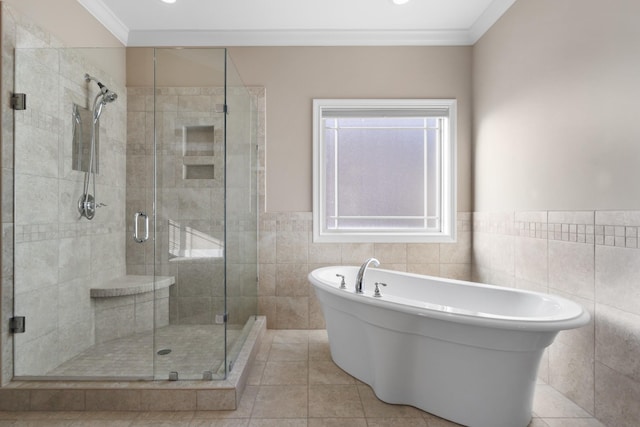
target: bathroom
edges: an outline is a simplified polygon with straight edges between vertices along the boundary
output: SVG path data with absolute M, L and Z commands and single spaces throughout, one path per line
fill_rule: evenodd
M 640 257 L 638 246 L 640 213 L 634 167 L 639 158 L 637 118 L 640 87 L 636 84 L 640 63 L 637 52 L 639 6 L 627 1 L 608 2 L 606 10 L 596 1 L 548 1 L 518 0 L 474 46 L 286 47 L 230 47 L 229 53 L 247 87 L 265 88 L 266 96 L 266 186 L 259 202 L 259 258 L 258 313 L 266 316 L 268 330 L 322 329 L 324 325 L 319 306 L 307 283 L 306 274 L 318 266 L 341 264 L 356 265 L 374 255 L 388 268 L 561 294 L 583 304 L 594 318 L 588 327 L 561 334 L 545 356 L 538 377 L 608 426 L 637 426 L 640 415 L 636 402 L 640 401 L 640 309 L 640 283 L 636 280 Z M 311 239 L 311 100 L 315 98 L 408 98 L 417 96 L 458 99 L 458 239 L 456 244 L 314 244 Z M 46 8 L 29 7 L 33 2 L 4 2 L 41 23 L 69 46 L 119 47 L 107 31 L 87 23 L 80 41 L 77 29 L 46 21 Z M 13 183 L 13 153 L 7 145 L 5 104 L 3 100 L 2 209 L 4 260 L 13 250 L 5 244 L 13 232 L 12 198 L 5 189 Z M 52 36 L 33 25 L 26 25 L 35 35 L 21 27 L 19 36 L 38 47 L 51 41 Z M 6 348 L 7 332 L 2 329 L 3 385 L 12 377 L 5 361 L 12 357 Z M 6 79 L 3 57 L 2 99 L 6 99 L 14 84 Z M 3 297 L 12 285 L 3 260 Z M 2 297 L 3 329 L 10 308 Z M 71 4 L 80 22 L 93 22 Z M 3 35 L 9 30 L 3 20 Z

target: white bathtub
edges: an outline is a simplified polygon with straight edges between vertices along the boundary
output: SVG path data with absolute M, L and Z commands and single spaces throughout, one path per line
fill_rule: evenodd
M 545 348 L 551 344 L 559 331 L 585 326 L 591 317 L 579 304 L 557 296 L 473 283 L 372 268 L 366 271 L 364 279 L 364 294 L 356 294 L 353 289 L 358 267 L 325 267 L 310 272 L 309 278 L 320 301 L 326 322 L 332 358 L 338 366 L 356 378 L 370 385 L 380 399 L 388 403 L 412 405 L 428 412 L 464 425 L 476 427 L 526 427 L 530 421 L 533 396 L 539 362 Z M 374 282 L 384 282 L 389 286 L 380 288 L 383 297 L 373 297 Z M 347 289 L 339 289 L 340 281 L 336 274 L 344 274 Z

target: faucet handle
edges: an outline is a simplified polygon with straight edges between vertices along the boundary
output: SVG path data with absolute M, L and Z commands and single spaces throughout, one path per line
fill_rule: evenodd
M 336 274 L 336 277 L 340 277 L 341 278 L 340 289 L 346 289 L 345 278 L 345 276 L 341 274 Z
M 379 282 L 375 282 L 374 298 L 375 297 L 380 297 L 382 296 L 379 289 L 379 285 L 387 287 L 386 286 L 388 285 L 385 283 Z

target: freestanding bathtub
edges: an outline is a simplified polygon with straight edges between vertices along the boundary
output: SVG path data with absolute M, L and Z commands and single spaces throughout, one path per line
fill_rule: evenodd
M 474 283 L 372 268 L 367 269 L 364 278 L 364 294 L 354 293 L 354 283 L 359 268 L 351 266 L 317 268 L 309 274 L 324 313 L 332 358 L 337 365 L 356 378 L 370 385 L 381 400 L 390 403 L 411 405 L 454 422 L 473 427 L 526 427 L 530 421 L 533 397 L 539 363 L 545 348 L 551 344 L 559 331 L 585 326 L 591 317 L 580 305 L 558 296 Z M 386 287 L 380 286 L 381 297 L 373 297 L 375 282 L 387 283 Z M 347 289 L 340 289 L 341 280 L 336 274 L 344 275 Z

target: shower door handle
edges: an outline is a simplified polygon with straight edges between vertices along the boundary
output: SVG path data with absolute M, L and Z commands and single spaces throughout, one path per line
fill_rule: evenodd
M 139 243 L 143 243 L 148 240 L 149 236 L 149 218 L 147 214 L 143 211 L 135 212 L 134 219 L 134 230 L 133 239 Z M 140 237 L 139 228 L 139 220 L 141 216 L 144 219 L 145 229 L 143 237 Z

